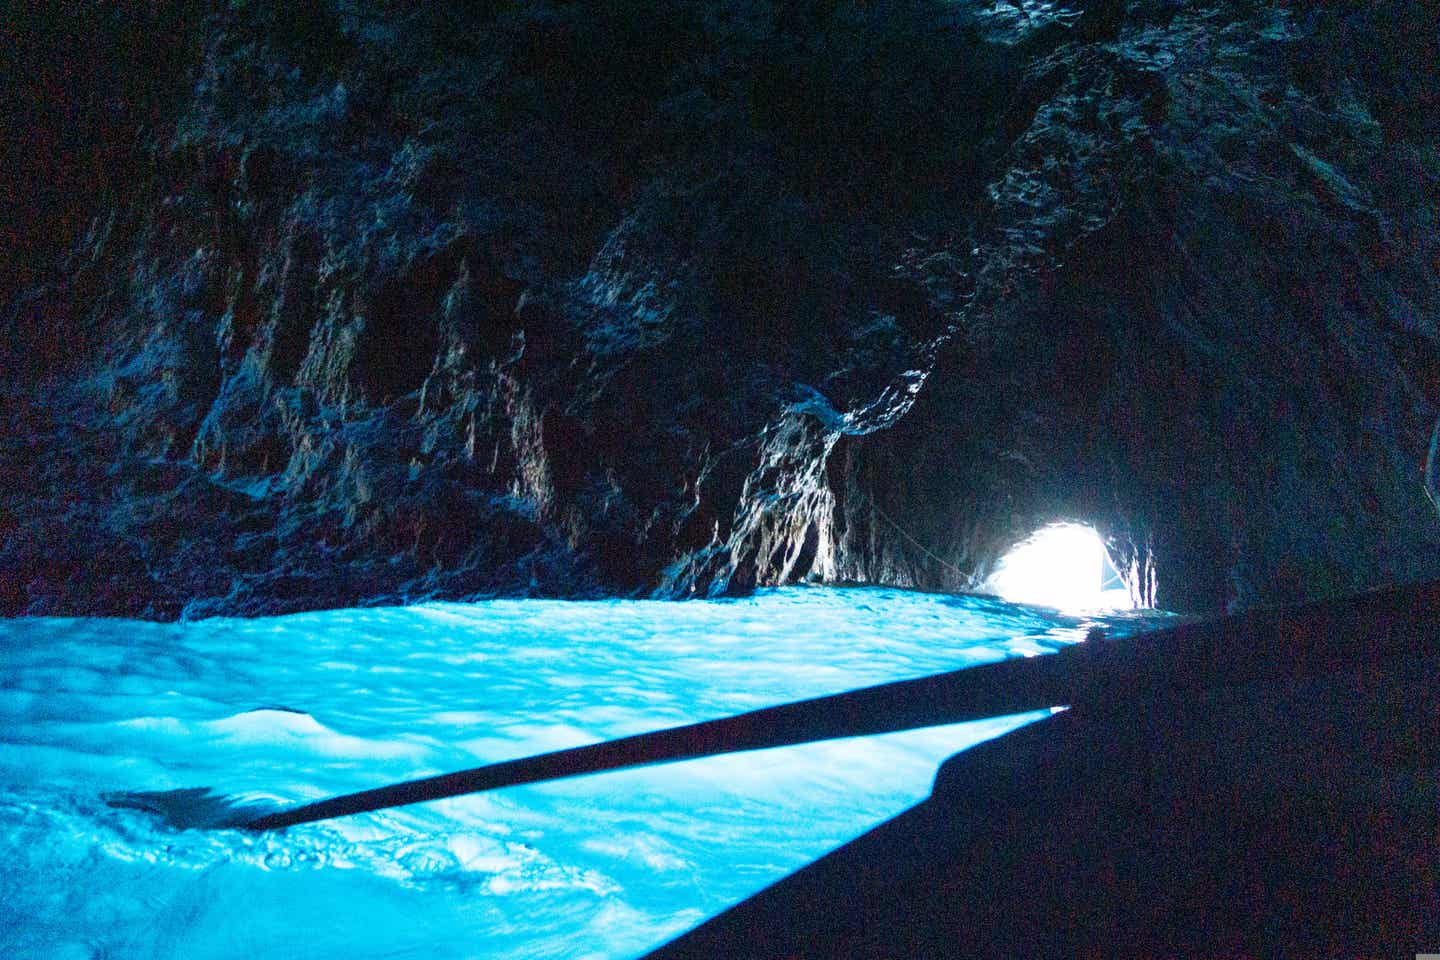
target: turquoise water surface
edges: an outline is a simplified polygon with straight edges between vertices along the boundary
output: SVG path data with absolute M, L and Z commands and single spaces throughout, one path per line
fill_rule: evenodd
M 988 599 L 879 589 L 786 588 L 736 600 L 571 602 L 522 600 L 332 611 L 262 619 L 160 624 L 118 620 L 32 619 L 0 621 L 0 956 L 47 958 L 622 958 L 638 956 L 924 798 L 944 757 L 1050 713 L 740 754 L 509 789 L 255 835 L 232 831 L 176 831 L 143 812 L 106 807 L 101 792 L 205 787 L 255 798 L 298 801 L 1014 656 L 1035 656 L 1081 640 L 1090 621 Z

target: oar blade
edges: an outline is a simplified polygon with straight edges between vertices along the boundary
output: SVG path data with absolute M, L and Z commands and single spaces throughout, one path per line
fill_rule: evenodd
M 102 794 L 102 798 L 111 808 L 136 809 L 152 813 L 175 830 L 236 828 L 281 811 L 285 806 L 273 800 L 260 800 L 217 793 L 207 787 L 157 791 L 115 791 Z

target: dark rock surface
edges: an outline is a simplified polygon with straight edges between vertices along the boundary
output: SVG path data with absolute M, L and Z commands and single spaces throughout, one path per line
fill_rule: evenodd
M 8 189 L 1 193 L 0 612 L 196 616 L 499 593 L 693 595 L 810 578 L 960 589 L 977 587 L 1009 545 L 1049 521 L 1094 523 L 1140 597 L 1173 609 L 1202 610 L 1320 596 L 1440 570 L 1440 527 L 1424 486 L 1426 451 L 1440 405 L 1439 107 L 1434 3 L 1097 0 L 1057 6 L 832 2 L 390 3 L 380 0 L 186 3 L 37 5 L 5 21 Z

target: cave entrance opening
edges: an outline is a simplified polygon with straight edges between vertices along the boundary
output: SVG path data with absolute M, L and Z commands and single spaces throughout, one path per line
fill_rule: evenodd
M 1056 523 L 1042 528 L 1018 544 L 1002 558 L 987 585 L 991 591 L 1009 601 L 1057 608 L 1068 612 L 1133 608 L 1135 603 L 1121 575 L 1110 559 L 1101 537 L 1093 527 L 1074 523 Z

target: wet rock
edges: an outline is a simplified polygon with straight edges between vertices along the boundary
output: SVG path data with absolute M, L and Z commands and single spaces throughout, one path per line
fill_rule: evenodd
M 979 587 L 1008 546 L 1046 522 L 1077 519 L 1098 526 L 1139 598 L 1182 610 L 1313 597 L 1436 572 L 1440 532 L 1422 477 L 1439 401 L 1434 41 L 1408 28 L 1424 3 L 1376 7 L 1221 0 L 1199 6 L 1144 0 L 964 10 L 922 2 L 645 7 L 434 3 L 414 10 L 315 1 L 292 5 L 172 3 L 130 13 L 79 4 L 83 33 L 39 17 L 25 50 L 45 71 L 84 51 L 97 65 L 82 84 L 26 89 L 37 138 L 65 131 L 57 212 L 41 216 L 48 192 L 17 213 L 40 226 L 8 246 L 27 266 L 3 292 L 0 603 L 7 612 L 198 616 L 499 593 L 708 595 L 797 580 L 863 580 L 948 589 Z M 142 35 L 167 67 L 144 79 L 124 65 Z M 106 114 L 92 94 L 120 77 L 126 100 Z

